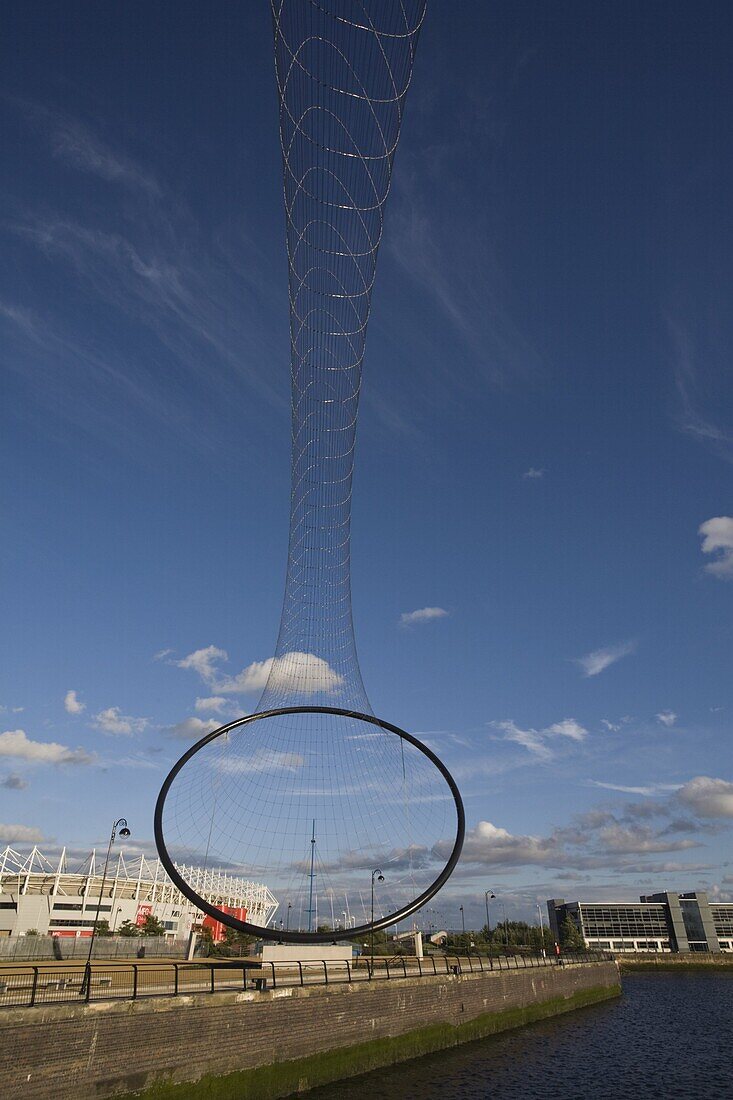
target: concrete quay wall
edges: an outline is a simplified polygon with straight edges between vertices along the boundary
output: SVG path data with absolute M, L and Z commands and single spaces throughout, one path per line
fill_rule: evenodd
M 610 998 L 621 993 L 618 968 L 613 961 L 524 970 L 399 979 L 324 986 L 155 998 L 133 1001 L 33 1007 L 0 1011 L 0 1078 L 4 1100 L 60 1100 L 139 1096 L 167 1100 L 275 1100 L 320 1085 Z

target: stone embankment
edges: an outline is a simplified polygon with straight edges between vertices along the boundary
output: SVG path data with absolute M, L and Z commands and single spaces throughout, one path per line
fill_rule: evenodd
M 158 1100 L 272 1100 L 320 1085 L 605 1000 L 621 993 L 617 964 L 607 961 L 511 971 L 414 977 L 378 981 L 159 997 L 139 1000 L 5 1009 L 0 1014 L 0 1077 L 3 1100 L 62 1100 L 141 1096 Z
M 681 954 L 621 954 L 617 957 L 621 972 L 656 971 L 679 971 L 727 970 L 733 973 L 733 954 L 712 954 L 692 952 Z

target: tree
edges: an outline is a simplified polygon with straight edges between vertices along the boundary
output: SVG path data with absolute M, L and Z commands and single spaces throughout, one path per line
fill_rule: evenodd
M 160 937 L 165 935 L 166 930 L 164 924 L 156 917 L 151 913 L 146 915 L 140 929 L 140 934 L 145 937 Z
M 25 935 L 31 937 L 37 937 L 41 934 L 39 932 L 36 928 L 26 929 Z
M 574 951 L 585 950 L 586 946 L 584 938 L 578 927 L 568 913 L 560 926 L 560 942 L 563 948 L 570 951 Z
M 140 931 L 136 925 L 128 919 L 123 921 L 118 931 L 118 934 L 125 937 L 136 937 L 140 935 Z
M 106 937 L 112 935 L 108 919 L 101 919 L 96 922 L 96 935 L 99 937 Z
M 210 949 L 210 953 L 225 957 L 232 956 L 240 957 L 248 954 L 250 945 L 255 942 L 255 938 L 248 934 L 227 926 L 224 933 L 224 941 L 214 945 L 210 929 L 205 927 L 201 935 L 203 941 L 204 933 L 208 933 L 207 943 Z

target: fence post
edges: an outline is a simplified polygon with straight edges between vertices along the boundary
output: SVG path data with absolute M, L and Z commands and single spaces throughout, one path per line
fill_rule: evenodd
M 403 971 L 403 975 L 406 979 L 407 974 L 406 973 L 406 965 L 405 960 L 403 955 L 402 959 Z
M 32 1006 L 35 1004 L 38 982 L 39 970 L 38 966 L 33 966 L 33 979 L 31 993 L 30 1005 Z
M 325 959 L 321 961 L 323 961 L 325 984 L 328 985 L 328 980 L 327 963 Z
M 347 958 L 346 962 L 347 972 L 347 982 L 350 984 L 352 980 L 351 973 L 350 964 Z
M 275 967 L 275 962 L 270 962 L 272 973 L 272 983 L 273 989 L 277 987 Z
M 213 995 L 215 991 L 215 970 L 213 964 L 210 963 L 210 991 Z
M 174 996 L 177 996 L 179 991 L 179 981 L 178 964 L 174 962 Z
M 87 978 L 85 995 L 85 999 L 88 1004 L 91 998 L 92 976 L 92 966 L 90 962 L 87 966 Z
M 138 986 L 138 968 L 137 964 L 133 964 L 133 989 L 132 998 L 133 1000 L 137 998 Z
M 304 984 L 303 973 L 302 962 L 298 961 L 300 984 L 302 987 Z

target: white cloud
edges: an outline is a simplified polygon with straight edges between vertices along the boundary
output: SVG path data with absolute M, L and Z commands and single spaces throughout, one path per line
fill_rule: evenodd
M 0 733 L 0 757 L 10 757 L 36 763 L 67 764 L 75 764 L 84 765 L 93 763 L 95 756 L 81 748 L 73 750 L 66 746 L 53 742 L 39 742 L 30 740 L 22 729 Z
M 221 713 L 227 709 L 229 702 L 224 696 L 210 696 L 208 697 L 200 697 L 195 700 L 195 709 L 200 712 Z
M 716 577 L 723 579 L 733 579 L 733 517 L 725 516 L 713 517 L 699 526 L 698 533 L 703 539 L 701 549 L 704 554 L 718 554 L 717 558 L 704 566 L 705 570 Z
M 650 828 L 637 825 L 628 827 L 615 823 L 600 830 L 599 841 L 606 852 L 617 854 L 633 854 L 656 853 L 672 851 L 684 851 L 699 846 L 699 842 L 691 839 L 674 840 L 655 834 Z
M 553 837 L 545 838 L 530 836 L 512 835 L 506 830 L 487 821 L 479 821 L 475 827 L 467 832 L 462 853 L 462 861 L 478 863 L 488 866 L 535 864 L 557 866 L 562 862 L 562 853 L 557 842 Z M 438 858 L 445 858 L 451 847 L 441 842 L 432 849 Z
M 698 816 L 707 818 L 724 817 L 733 818 L 733 783 L 722 779 L 703 776 L 697 776 L 688 781 L 678 792 L 678 798 Z
M 193 740 L 197 740 L 209 733 L 218 728 L 221 723 L 215 719 L 201 719 L 197 717 L 190 717 L 169 728 L 166 732 L 171 736 Z
M 527 471 L 523 473 L 522 477 L 525 479 L 542 479 L 546 471 L 542 468 L 538 468 L 530 467 Z
M 425 607 L 409 612 L 402 613 L 399 620 L 399 624 L 403 626 L 408 626 L 431 621 L 437 619 L 448 616 L 449 612 L 441 607 Z
M 165 648 L 156 652 L 153 656 L 152 660 L 157 662 L 165 660 L 168 657 L 173 654 L 174 650 L 170 648 Z
M 233 677 L 223 673 L 218 665 L 229 659 L 226 651 L 214 646 L 208 646 L 192 653 L 176 663 L 180 668 L 194 670 L 217 695 L 237 694 L 262 691 L 269 682 L 273 690 L 289 693 L 314 694 L 320 692 L 331 692 L 341 685 L 343 677 L 329 666 L 327 661 L 311 653 L 294 651 L 286 653 L 279 657 L 254 662 Z
M 673 727 L 677 719 L 676 713 L 670 710 L 666 710 L 655 714 L 658 721 L 668 728 Z
M 587 730 L 583 727 L 573 718 L 566 718 L 561 721 L 540 730 L 532 728 L 522 729 L 512 720 L 497 721 L 492 723 L 494 727 L 504 732 L 504 739 L 519 744 L 540 759 L 548 760 L 552 758 L 552 751 L 546 742 L 551 737 L 564 737 L 577 742 L 583 741 L 587 735 Z
M 35 828 L 27 826 L 14 824 L 0 824 L 0 841 L 7 844 L 18 843 L 38 843 L 43 841 L 44 837 L 41 831 Z
M 220 662 L 228 660 L 228 655 L 226 651 L 215 646 L 211 645 L 195 651 L 175 663 L 180 668 L 195 671 L 205 682 L 209 683 L 216 679 L 219 674 L 217 666 Z
M 4 778 L 0 783 L 0 787 L 9 790 L 19 790 L 26 789 L 29 785 L 28 781 L 18 774 L 11 773 Z
M 575 719 L 567 718 L 559 722 L 552 725 L 542 732 L 545 734 L 550 735 L 564 736 L 576 741 L 583 741 L 587 735 L 587 731 Z
M 637 645 L 636 641 L 631 640 L 615 646 L 603 647 L 575 660 L 581 667 L 586 677 L 596 676 L 622 658 L 635 652 Z
M 80 714 L 86 709 L 86 705 L 77 698 L 77 692 L 74 690 L 68 690 L 64 698 L 64 706 L 67 713 L 74 715 Z
M 148 724 L 148 718 L 137 718 L 122 714 L 119 707 L 112 706 L 94 715 L 92 723 L 94 727 L 106 733 L 114 735 L 130 736 L 144 731 Z

